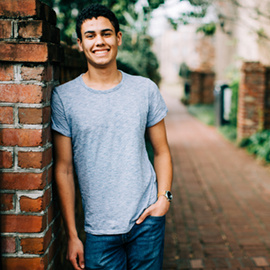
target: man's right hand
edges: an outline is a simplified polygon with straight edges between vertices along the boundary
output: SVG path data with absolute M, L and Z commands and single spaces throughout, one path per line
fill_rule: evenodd
M 70 239 L 69 237 L 68 241 L 68 245 L 66 259 L 70 261 L 73 266 L 75 270 L 80 270 L 85 268 L 84 257 L 84 249 L 83 244 L 79 238 Z

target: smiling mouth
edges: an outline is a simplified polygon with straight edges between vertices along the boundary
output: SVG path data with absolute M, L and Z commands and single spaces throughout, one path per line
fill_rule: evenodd
M 94 54 L 100 55 L 98 54 L 102 55 L 100 54 L 104 54 L 110 51 L 109 50 L 109 49 L 106 49 L 102 50 L 96 50 L 95 49 Z

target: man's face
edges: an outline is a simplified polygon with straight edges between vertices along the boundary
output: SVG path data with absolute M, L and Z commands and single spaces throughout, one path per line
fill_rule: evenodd
M 115 30 L 109 19 L 101 17 L 89 19 L 83 22 L 81 29 L 82 40 L 78 39 L 78 44 L 81 51 L 83 51 L 86 57 L 89 64 L 97 68 L 101 68 L 108 67 L 112 63 L 116 62 L 117 51 L 122 42 L 122 32 L 115 33 Z

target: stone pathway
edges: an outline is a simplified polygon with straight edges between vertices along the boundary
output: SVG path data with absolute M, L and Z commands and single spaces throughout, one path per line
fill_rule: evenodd
M 238 148 L 223 138 L 215 128 L 206 126 L 188 114 L 178 100 L 162 92 L 170 111 L 166 119 L 168 138 L 172 154 L 174 167 L 174 174 L 173 191 L 174 199 L 167 217 L 164 260 L 164 270 L 184 269 L 270 269 L 270 173 L 269 168 L 263 167 L 243 150 Z

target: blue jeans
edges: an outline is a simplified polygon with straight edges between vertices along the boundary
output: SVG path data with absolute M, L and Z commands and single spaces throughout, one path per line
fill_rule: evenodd
M 109 235 L 94 235 L 87 233 L 85 247 L 85 264 L 87 270 L 93 269 L 114 270 L 157 270 L 162 269 L 165 226 L 165 216 L 159 217 L 149 216 L 139 225 L 135 224 L 131 230 L 127 234 Z

